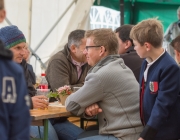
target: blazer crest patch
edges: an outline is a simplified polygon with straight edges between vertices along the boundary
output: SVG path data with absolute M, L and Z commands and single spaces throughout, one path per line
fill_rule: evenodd
M 149 87 L 151 92 L 157 92 L 158 90 L 158 82 L 149 82 Z

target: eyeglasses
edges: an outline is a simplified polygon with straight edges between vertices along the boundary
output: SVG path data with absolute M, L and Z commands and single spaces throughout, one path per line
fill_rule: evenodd
M 102 47 L 100 46 L 86 46 L 85 48 L 87 52 L 89 48 L 96 47 Z

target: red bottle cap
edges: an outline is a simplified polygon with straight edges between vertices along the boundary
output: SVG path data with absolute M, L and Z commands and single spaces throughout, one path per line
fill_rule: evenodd
M 46 74 L 44 73 L 42 73 L 41 76 L 46 76 Z

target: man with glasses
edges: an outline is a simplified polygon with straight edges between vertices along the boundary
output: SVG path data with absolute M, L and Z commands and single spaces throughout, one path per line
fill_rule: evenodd
M 68 42 L 64 47 L 64 49 L 55 54 L 50 60 L 46 71 L 46 77 L 51 90 L 54 91 L 60 87 L 64 86 L 65 85 L 69 85 L 72 89 L 73 91 L 73 87 L 79 87 L 83 86 L 85 78 L 89 69 L 89 67 L 87 63 L 86 58 L 83 52 L 85 48 L 86 40 L 84 36 L 85 31 L 83 30 L 78 29 L 71 32 L 68 37 Z M 80 134 L 83 130 L 80 128 L 69 122 L 66 117 L 60 117 L 62 118 L 52 119 L 51 121 L 57 133 L 60 140 L 72 140 L 76 139 L 78 134 Z
M 78 139 L 83 140 L 100 140 L 104 139 L 111 140 L 125 139 L 130 140 L 137 140 L 139 137 L 139 135 L 143 128 L 140 120 L 139 111 L 139 88 L 138 83 L 135 78 L 132 71 L 125 65 L 123 60 L 120 57 L 118 53 L 119 47 L 117 38 L 115 33 L 110 29 L 97 29 L 93 30 L 86 31 L 85 37 L 87 38 L 86 45 L 86 49 L 83 51 L 86 56 L 88 64 L 93 67 L 89 71 L 85 79 L 84 85 L 77 91 L 69 96 L 67 97 L 65 105 L 67 110 L 77 116 L 83 116 L 87 118 L 94 118 L 98 113 L 99 130 L 87 131 L 81 134 Z

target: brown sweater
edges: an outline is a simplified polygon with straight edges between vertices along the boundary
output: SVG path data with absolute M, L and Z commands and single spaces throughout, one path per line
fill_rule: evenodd
M 54 91 L 60 87 L 66 85 L 70 85 L 72 89 L 74 87 L 79 87 L 83 85 L 85 78 L 90 67 L 86 62 L 86 64 L 82 66 L 82 72 L 80 77 L 78 80 L 78 75 L 76 67 L 72 62 L 70 54 L 70 51 L 67 45 L 67 43 L 62 51 L 60 51 L 53 56 L 52 57 L 49 62 L 46 72 L 46 78 L 51 89 Z

